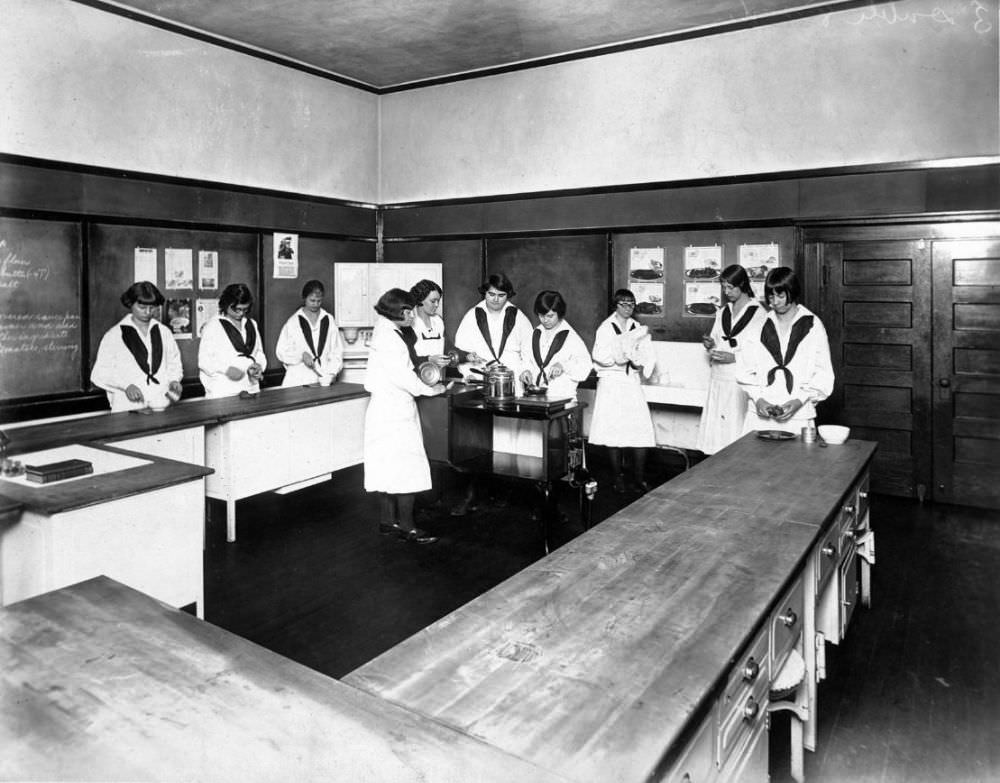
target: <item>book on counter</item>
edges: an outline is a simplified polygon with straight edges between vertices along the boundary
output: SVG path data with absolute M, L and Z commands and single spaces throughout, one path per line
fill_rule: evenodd
M 37 483 L 46 483 L 76 477 L 93 473 L 93 466 L 91 462 L 80 459 L 70 459 L 41 465 L 25 465 L 25 479 Z

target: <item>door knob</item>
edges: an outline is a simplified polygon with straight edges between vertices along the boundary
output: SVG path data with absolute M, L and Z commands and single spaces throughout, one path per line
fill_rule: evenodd
M 940 378 L 939 381 L 939 385 L 944 388 L 946 388 L 950 387 L 950 379 L 948 378 Z

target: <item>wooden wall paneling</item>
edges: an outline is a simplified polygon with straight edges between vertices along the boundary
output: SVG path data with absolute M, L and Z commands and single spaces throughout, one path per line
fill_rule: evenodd
M 516 294 L 514 302 L 536 326 L 538 322 L 533 310 L 534 300 L 539 292 L 547 289 L 560 291 L 567 303 L 567 320 L 578 332 L 588 347 L 592 350 L 596 326 L 607 316 L 610 293 L 606 288 L 607 238 L 602 233 L 572 236 L 496 239 L 487 240 L 487 273 L 504 272 L 512 280 Z
M 385 262 L 442 263 L 443 312 L 447 345 L 451 346 L 458 326 L 465 312 L 483 299 L 477 291 L 485 276 L 484 242 L 479 240 L 456 240 L 452 241 L 391 242 L 384 244 L 384 258 Z
M 880 442 L 872 468 L 873 490 L 907 496 L 922 495 L 931 482 L 930 379 L 931 288 L 928 243 L 922 240 L 880 240 L 880 228 L 870 227 L 866 235 L 852 235 L 851 241 L 806 243 L 806 264 L 822 268 L 826 281 L 818 310 L 827 328 L 837 380 L 833 396 L 819 407 L 821 419 L 851 426 L 853 436 Z
M 157 279 L 155 283 L 165 298 L 191 298 L 193 308 L 197 298 L 218 300 L 223 289 L 231 283 L 245 283 L 258 296 L 258 241 L 255 233 L 179 229 L 148 226 L 131 226 L 94 223 L 89 226 L 90 255 L 88 272 L 90 311 L 90 339 L 91 361 L 96 358 L 96 351 L 102 337 L 126 312 L 120 301 L 121 294 L 134 280 L 134 252 L 137 247 L 157 249 Z M 167 289 L 164 277 L 164 252 L 166 248 L 192 249 L 193 288 L 175 290 Z M 196 332 L 198 326 L 196 316 L 192 312 L 192 338 L 178 340 L 186 381 L 196 381 L 198 376 L 197 357 L 199 342 Z M 219 273 L 217 289 L 199 289 L 198 284 L 198 254 L 199 250 L 218 251 Z M 260 319 L 259 301 L 252 311 L 252 318 Z
M 796 258 L 796 230 L 789 226 L 755 228 L 728 228 L 613 234 L 613 289 L 628 287 L 629 256 L 632 248 L 664 248 L 664 284 L 663 313 L 658 315 L 642 315 L 636 317 L 650 327 L 655 339 L 677 341 L 697 342 L 712 327 L 713 315 L 692 315 L 685 312 L 684 250 L 688 246 L 723 246 L 723 267 L 738 263 L 739 245 L 746 244 L 778 243 L 780 250 L 779 264 L 794 268 L 801 273 L 803 268 Z
M 374 239 L 376 210 L 372 207 L 341 202 L 331 199 L 311 198 L 180 179 L 38 161 L 24 161 L 13 156 L 0 156 L 0 208 L 93 216 L 97 219 L 112 218 L 137 221 L 178 222 L 246 228 L 276 228 Z
M 1000 238 L 978 240 L 937 241 L 933 243 L 934 311 L 934 498 L 940 501 L 1000 509 L 1000 485 L 997 480 L 1000 463 L 1000 282 Z
M 300 235 L 298 247 L 298 277 L 274 279 L 273 268 L 274 232 L 266 232 L 261 238 L 263 276 L 261 312 L 263 316 L 261 326 L 264 335 L 269 377 L 273 376 L 275 382 L 280 383 L 284 370 L 276 355 L 276 346 L 280 331 L 285 322 L 302 304 L 301 291 L 306 281 L 316 279 L 323 283 L 325 289 L 324 308 L 333 314 L 334 308 L 334 264 L 338 262 L 373 262 L 375 257 L 375 242 L 343 240 Z

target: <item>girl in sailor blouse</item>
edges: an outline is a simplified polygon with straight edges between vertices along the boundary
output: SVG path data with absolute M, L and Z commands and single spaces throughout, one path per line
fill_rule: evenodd
M 768 274 L 765 281 L 765 294 L 771 309 L 761 327 L 758 339 L 747 356 L 738 380 L 748 395 L 748 411 L 743 431 L 776 429 L 799 433 L 808 420 L 816 418 L 815 403 L 825 400 L 833 391 L 834 375 L 826 330 L 819 318 L 800 303 L 801 285 L 795 272 L 787 267 L 777 267 Z
M 472 363 L 501 364 L 512 370 L 518 380 L 522 372 L 525 358 L 530 350 L 532 327 L 526 316 L 509 301 L 516 293 L 510 280 L 504 273 L 491 274 L 478 289 L 484 300 L 472 308 L 463 316 L 456 333 L 455 344 L 460 350 L 469 354 L 468 361 Z
M 276 357 L 286 366 L 282 387 L 316 384 L 330 385 L 335 379 L 343 364 L 343 348 L 338 327 L 332 315 L 322 307 L 325 291 L 323 284 L 317 280 L 309 280 L 302 289 L 303 306 L 288 319 L 281 329 L 276 347 Z
M 254 298 L 246 284 L 231 284 L 223 290 L 219 300 L 220 315 L 208 321 L 202 332 L 198 358 L 200 379 L 205 389 L 206 397 L 214 398 L 238 395 L 242 392 L 258 393 L 266 362 L 262 337 L 256 323 L 249 315 Z
M 714 454 L 743 435 L 747 408 L 746 392 L 736 382 L 742 360 L 757 339 L 766 314 L 763 306 L 756 301 L 746 269 L 739 265 L 729 265 L 719 275 L 724 306 L 717 314 L 711 332 L 702 338 L 711 366 L 711 373 L 708 394 L 701 417 L 696 448 L 706 454 Z
M 121 295 L 120 300 L 129 313 L 105 334 L 101 341 L 91 376 L 92 383 L 106 391 L 112 411 L 141 409 L 150 404 L 162 404 L 179 399 L 182 391 L 180 382 L 183 372 L 180 354 L 171 330 L 152 316 L 165 301 L 163 296 L 152 282 L 143 281 L 134 283 Z
M 646 449 L 656 446 L 653 423 L 641 386 L 642 361 L 637 346 L 641 333 L 649 331 L 631 317 L 636 305 L 635 295 L 629 289 L 618 289 L 614 295 L 615 311 L 599 325 L 595 335 L 593 357 L 598 376 L 598 381 L 589 436 L 590 443 L 607 446 L 612 469 L 615 475 L 613 487 L 618 494 L 626 491 L 624 471 L 623 450 L 627 449 L 633 456 L 633 488 L 641 493 L 650 489 L 645 480 Z
M 544 290 L 537 295 L 533 309 L 539 320 L 539 325 L 532 333 L 531 350 L 527 357 L 525 370 L 521 373 L 521 381 L 525 386 L 546 387 L 546 396 L 551 399 L 576 399 L 577 385 L 588 377 L 593 366 L 590 354 L 580 336 L 565 320 L 567 304 L 558 291 Z

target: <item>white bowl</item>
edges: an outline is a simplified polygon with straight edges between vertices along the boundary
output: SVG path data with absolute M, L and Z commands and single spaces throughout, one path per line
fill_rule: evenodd
M 148 406 L 154 411 L 164 411 L 169 405 L 169 401 L 163 398 L 156 398 L 158 399 L 148 400 Z
M 818 427 L 819 436 L 829 445 L 839 445 L 844 443 L 848 438 L 850 431 L 849 427 L 838 425 L 822 425 Z

